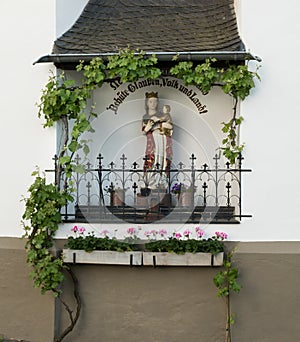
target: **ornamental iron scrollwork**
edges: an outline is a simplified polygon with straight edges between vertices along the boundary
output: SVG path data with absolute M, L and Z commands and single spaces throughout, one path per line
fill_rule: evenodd
M 242 169 L 242 155 L 238 158 L 236 166 L 226 162 L 223 167 L 220 162 L 220 155 L 216 154 L 212 159 L 212 164 L 197 165 L 195 155 L 191 154 L 189 166 L 180 161 L 166 172 L 160 170 L 159 164 L 153 169 L 145 171 L 144 167 L 135 161 L 129 164 L 127 157 L 123 154 L 119 159 L 119 163 L 114 162 L 106 163 L 104 157 L 99 153 L 94 167 L 89 160 L 84 164 L 85 168 L 83 173 L 74 172 L 72 176 L 72 189 L 68 189 L 74 197 L 74 202 L 66 205 L 61 211 L 64 222 L 91 222 L 98 223 L 111 222 L 127 222 L 139 224 L 152 222 L 165 223 L 239 223 L 243 217 L 252 217 L 242 213 L 242 174 L 251 171 L 250 169 Z M 147 188 L 147 172 L 152 172 L 151 177 L 156 179 L 155 187 Z M 64 172 L 60 172 L 60 187 L 66 187 Z M 81 166 L 81 159 L 77 155 L 76 163 Z M 57 170 L 57 158 L 55 158 L 55 170 Z

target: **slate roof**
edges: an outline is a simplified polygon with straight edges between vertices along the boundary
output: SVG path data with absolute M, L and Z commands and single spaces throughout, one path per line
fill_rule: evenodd
M 228 51 L 245 51 L 244 44 L 239 36 L 234 7 L 234 0 L 89 0 L 80 16 L 71 28 L 54 42 L 53 54 L 89 54 L 116 53 L 120 49 L 128 46 L 145 51 L 157 52 Z

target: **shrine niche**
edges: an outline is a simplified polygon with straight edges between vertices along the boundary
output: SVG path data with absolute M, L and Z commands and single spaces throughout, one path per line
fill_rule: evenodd
M 78 153 L 78 165 L 85 164 L 85 174 L 75 176 L 75 206 L 70 205 L 62 210 L 66 221 L 100 222 L 161 223 L 238 223 L 242 215 L 240 205 L 240 176 L 242 171 L 241 160 L 235 165 L 226 164 L 226 160 L 218 150 L 223 138 L 219 128 L 221 117 L 225 121 L 230 117 L 231 101 L 216 89 L 205 95 L 194 86 L 184 87 L 182 81 L 168 77 L 166 82 L 162 77 L 147 88 L 147 82 L 123 83 L 119 81 L 105 84 L 99 89 L 95 89 L 92 99 L 96 102 L 95 110 L 100 114 L 91 123 L 94 133 L 86 132 L 83 137 L 85 141 L 89 141 L 89 156 Z M 116 94 L 126 94 L 125 89 L 129 95 L 120 102 L 115 112 L 108 103 L 110 98 L 117 100 Z M 198 102 L 204 112 L 199 113 Z M 176 185 L 180 189 L 175 191 Z

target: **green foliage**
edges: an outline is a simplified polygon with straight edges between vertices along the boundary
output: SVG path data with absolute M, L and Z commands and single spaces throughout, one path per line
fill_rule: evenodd
M 123 252 L 126 251 L 132 251 L 135 249 L 132 243 L 120 241 L 115 238 L 103 237 L 104 238 L 95 237 L 94 233 L 90 233 L 86 236 L 81 235 L 77 237 L 68 237 L 68 241 L 65 247 L 72 249 L 85 250 L 86 252 L 90 252 L 96 250 L 103 250 Z
M 180 62 L 176 65 L 170 69 L 170 73 L 178 78 L 182 79 L 186 85 L 194 85 L 199 87 L 203 93 L 208 93 L 215 82 L 217 82 L 219 76 L 218 69 L 210 65 L 216 61 L 213 57 L 212 59 L 208 59 L 203 63 L 197 65 L 193 70 L 193 62 Z
M 189 61 L 183 61 L 185 62 L 180 62 L 176 65 L 171 68 L 170 70 L 170 74 L 175 76 L 178 78 L 183 79 L 184 82 L 187 86 L 187 84 L 191 84 L 193 80 L 193 62 Z
M 46 123 L 45 121 L 44 127 L 51 127 L 65 115 L 68 119 L 75 119 L 78 113 L 82 112 L 85 107 L 87 99 L 90 98 L 91 94 L 86 88 L 75 87 L 75 81 L 71 80 L 66 80 L 63 72 L 62 74 L 56 77 L 53 75 L 49 77 L 49 80 L 42 92 L 41 100 L 39 106 L 38 116 L 40 117 L 44 116 Z
M 223 270 L 219 271 L 216 275 L 213 280 L 215 285 L 218 289 L 218 297 L 222 297 L 223 296 L 227 297 L 229 296 L 231 291 L 233 291 L 239 293 L 241 289 L 241 285 L 237 282 L 238 274 L 238 269 L 233 267 L 232 263 L 232 259 L 235 252 L 236 252 L 236 248 L 235 248 L 230 252 L 228 253 L 223 265 Z
M 230 164 L 234 164 L 236 160 L 244 149 L 244 144 L 238 144 L 237 139 L 238 141 L 238 127 L 242 122 L 244 120 L 241 116 L 236 118 L 232 118 L 228 123 L 222 122 L 223 127 L 222 131 L 227 134 L 226 139 L 225 137 L 222 141 L 223 146 L 220 148 L 223 152 L 223 155 L 227 158 L 230 163 Z
M 178 254 L 191 253 L 195 253 L 199 252 L 216 254 L 224 251 L 224 242 L 216 239 L 212 238 L 201 240 L 192 239 L 182 240 L 172 237 L 166 240 L 162 240 L 152 241 L 145 244 L 146 250 L 153 252 L 172 252 Z
M 85 139 L 80 139 L 83 133 L 88 132 L 95 132 L 91 125 L 91 117 L 87 117 L 85 113 L 79 113 L 74 121 L 72 129 L 70 136 L 71 140 L 62 150 L 59 159 L 59 163 L 64 169 L 65 174 L 69 178 L 71 177 L 73 172 L 83 173 L 85 169 L 83 165 L 78 163 L 74 161 L 72 157 L 73 157 L 75 153 L 82 149 L 86 156 L 90 150 L 88 145 L 89 141 Z
M 72 201 L 72 197 L 64 191 L 58 191 L 55 185 L 51 184 L 46 184 L 46 178 L 40 176 L 38 170 L 32 174 L 36 177 L 29 189 L 30 196 L 24 199 L 25 203 L 25 211 L 22 217 L 24 221 L 23 224 L 25 232 L 24 237 L 28 239 L 25 245 L 27 252 L 27 261 L 32 267 L 31 277 L 33 278 L 35 287 L 40 287 L 43 294 L 48 291 L 53 291 L 54 295 L 58 295 L 58 286 L 63 279 L 62 269 L 64 269 L 63 260 L 52 255 L 49 250 L 53 245 L 53 237 L 58 228 L 58 225 L 61 221 L 61 216 L 58 210 L 69 201 Z
M 148 58 L 142 50 L 137 53 L 133 50 L 127 48 L 120 51 L 119 54 L 113 55 L 108 57 L 108 61 L 107 68 L 109 78 L 121 77 L 120 78 L 122 82 L 129 82 L 136 81 L 140 78 L 153 79 L 158 78 L 161 74 L 160 68 L 154 67 L 157 63 L 157 59 L 154 54 Z
M 189 61 L 180 62 L 170 69 L 170 73 L 178 78 L 182 79 L 186 85 L 194 85 L 201 89 L 204 93 L 208 93 L 213 85 L 220 85 L 225 94 L 229 94 L 235 99 L 239 99 L 243 100 L 250 94 L 250 90 L 255 87 L 254 79 L 256 78 L 260 79 L 257 70 L 254 72 L 249 70 L 248 64 L 242 65 L 230 65 L 225 68 L 214 67 L 213 65 L 217 60 L 213 58 L 211 59 L 207 59 L 202 63 L 193 68 L 193 62 Z
M 81 61 L 79 65 L 75 69 L 79 72 L 83 70 L 83 74 L 84 78 L 83 80 L 83 84 L 87 89 L 92 90 L 96 87 L 96 86 L 101 87 L 106 77 L 105 71 L 106 67 L 102 59 L 98 57 L 92 59 L 90 63 L 85 65 L 83 60 Z
M 73 155 L 81 148 L 86 156 L 89 152 L 88 141 L 84 139 L 79 140 L 83 133 L 94 131 L 91 125 L 91 118 L 98 116 L 91 110 L 89 114 L 84 113 L 87 101 L 91 96 L 91 91 L 104 79 L 105 75 L 101 78 L 101 64 L 98 59 L 94 59 L 87 67 L 81 63 L 77 68 L 79 72 L 83 67 L 85 77 L 84 77 L 82 86 L 74 86 L 76 81 L 70 80 L 66 80 L 63 72 L 57 79 L 53 76 L 50 76 L 49 81 L 42 92 L 41 100 L 39 106 L 39 118 L 43 115 L 46 121 L 43 127 L 49 127 L 53 126 L 55 122 L 61 120 L 65 126 L 66 135 L 65 139 L 65 143 L 60 153 L 59 160 L 59 164 L 64 170 L 66 176 L 70 178 L 73 172 L 84 172 L 84 165 L 79 165 L 72 160 Z M 72 120 L 72 130 L 69 137 L 69 121 Z
M 255 77 L 259 79 L 259 75 L 255 72 L 250 71 L 247 64 L 243 65 L 231 65 L 224 70 L 222 68 L 220 71 L 220 75 L 219 79 L 222 84 L 222 88 L 225 94 L 228 94 L 232 96 L 236 99 L 240 99 L 243 100 L 250 94 L 250 90 L 255 87 L 254 79 Z

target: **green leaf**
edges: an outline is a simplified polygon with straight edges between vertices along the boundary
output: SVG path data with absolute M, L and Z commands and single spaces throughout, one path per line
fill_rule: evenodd
M 70 156 L 63 156 L 59 158 L 59 164 L 63 165 L 70 162 L 71 160 Z
M 72 140 L 70 144 L 69 143 L 68 148 L 71 152 L 75 152 L 78 148 L 79 144 L 77 141 L 73 140 Z
M 74 172 L 76 172 L 82 174 L 86 171 L 85 168 L 85 166 L 83 165 L 78 164 L 80 165 L 75 165 L 73 168 Z

